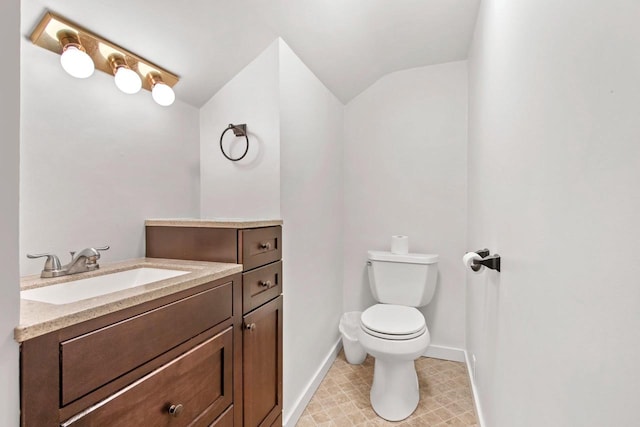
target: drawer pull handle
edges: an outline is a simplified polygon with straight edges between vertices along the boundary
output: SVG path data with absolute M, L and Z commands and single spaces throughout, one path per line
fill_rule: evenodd
M 250 331 L 254 331 L 256 327 L 256 325 L 255 323 L 251 323 L 249 324 L 245 324 L 244 329 Z
M 272 247 L 271 246 L 270 242 L 263 242 L 259 244 L 260 249 L 268 250 Z
M 270 288 L 272 285 L 271 281 L 267 280 L 268 281 L 260 281 L 259 284 L 262 287 Z
M 169 408 L 169 414 L 170 414 L 174 417 L 178 417 L 183 411 L 184 408 L 182 404 L 179 404 L 175 405 L 171 405 Z

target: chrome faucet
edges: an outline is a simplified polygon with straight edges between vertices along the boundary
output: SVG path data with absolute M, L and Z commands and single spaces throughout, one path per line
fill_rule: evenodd
M 78 252 L 70 252 L 73 259 L 67 264 L 62 267 L 59 258 L 54 254 L 34 254 L 36 255 L 27 254 L 28 258 L 33 259 L 43 257 L 47 257 L 44 267 L 41 273 L 41 278 L 49 278 L 62 276 L 97 270 L 100 267 L 97 261 L 100 257 L 100 251 L 108 250 L 110 246 L 106 246 L 98 248 L 85 248 Z
M 71 252 L 72 259 L 71 262 L 62 268 L 68 272 L 65 274 L 74 274 L 82 272 L 91 271 L 98 269 L 100 265 L 96 262 L 100 257 L 100 251 L 109 250 L 109 245 L 101 248 L 86 248 L 77 253 Z

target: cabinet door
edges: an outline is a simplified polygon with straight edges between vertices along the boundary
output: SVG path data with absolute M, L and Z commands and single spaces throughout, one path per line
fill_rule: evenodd
M 282 296 L 279 297 L 244 316 L 243 353 L 244 427 L 271 426 L 280 415 L 282 410 L 282 300 Z

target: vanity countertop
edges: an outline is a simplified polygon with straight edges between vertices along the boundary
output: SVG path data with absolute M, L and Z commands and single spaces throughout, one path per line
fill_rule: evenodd
M 242 265 L 229 263 L 206 262 L 151 258 L 140 258 L 114 263 L 104 264 L 96 271 L 47 279 L 43 279 L 36 275 L 21 278 L 21 290 L 31 289 L 58 284 L 81 279 L 143 267 L 190 271 L 187 274 L 75 302 L 58 305 L 22 299 L 20 303 L 20 324 L 14 329 L 14 338 L 20 342 L 69 326 L 162 297 L 222 278 L 242 271 Z
M 273 226 L 278 226 L 283 224 L 282 219 L 273 219 L 269 220 L 259 219 L 236 219 L 232 218 L 190 219 L 187 218 L 183 219 L 177 218 L 175 219 L 149 219 L 144 222 L 146 226 L 182 227 L 220 228 L 228 228 L 243 229 L 264 227 Z

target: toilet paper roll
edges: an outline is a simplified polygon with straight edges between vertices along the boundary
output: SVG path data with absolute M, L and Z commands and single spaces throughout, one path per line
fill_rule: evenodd
M 391 252 L 394 254 L 407 254 L 409 250 L 409 245 L 408 236 L 402 235 L 393 235 L 391 245 Z
M 481 256 L 474 252 L 468 252 L 463 256 L 462 261 L 466 268 L 467 266 L 471 272 L 477 274 L 481 272 L 486 267 L 482 266 L 478 271 L 474 271 L 471 267 L 473 265 L 473 261 L 476 260 L 481 260 L 482 258 Z

